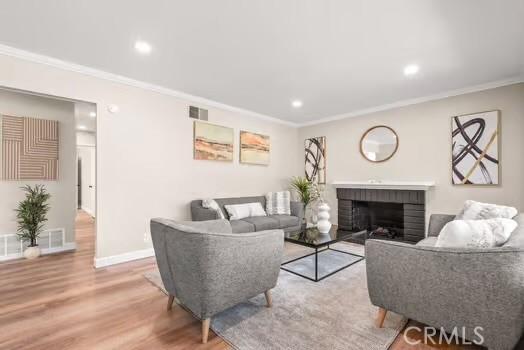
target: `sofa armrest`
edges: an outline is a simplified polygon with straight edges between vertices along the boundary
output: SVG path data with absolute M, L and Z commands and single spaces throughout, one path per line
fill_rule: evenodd
M 302 202 L 295 201 L 291 201 L 290 204 L 290 206 L 291 216 L 295 216 L 299 218 L 299 223 L 301 226 L 304 216 L 304 206 Z
M 369 296 L 372 304 L 435 327 L 442 327 L 450 333 L 454 327 L 465 327 L 465 335 L 467 339 L 475 339 L 474 327 L 483 327 L 482 334 L 485 338 L 485 346 L 496 349 L 511 349 L 519 339 L 524 326 L 524 273 L 522 269 L 524 265 L 524 251 L 512 248 L 470 249 L 454 249 L 416 246 L 395 242 L 368 240 L 366 244 L 366 265 Z
M 431 214 L 428 229 L 428 237 L 434 237 L 438 236 L 443 227 L 449 222 L 455 219 L 455 215 L 441 214 Z
M 202 200 L 193 200 L 190 205 L 191 211 L 191 216 L 193 221 L 199 221 L 214 220 L 219 219 L 217 212 L 215 210 L 202 207 Z

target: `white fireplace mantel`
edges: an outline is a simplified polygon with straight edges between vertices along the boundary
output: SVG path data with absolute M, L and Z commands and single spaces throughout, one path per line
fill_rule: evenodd
M 422 190 L 426 191 L 430 189 L 435 186 L 435 182 L 431 181 L 399 181 L 377 180 L 369 180 L 365 181 L 334 181 L 330 184 L 336 188 L 345 188 L 368 189 L 380 189 L 403 190 Z

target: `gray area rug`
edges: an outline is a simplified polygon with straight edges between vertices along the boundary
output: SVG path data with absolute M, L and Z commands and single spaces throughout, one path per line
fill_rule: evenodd
M 406 319 L 391 312 L 387 315 L 384 328 L 378 329 L 373 325 L 377 310 L 370 302 L 368 296 L 365 269 L 365 259 L 319 282 L 313 282 L 282 270 L 276 287 L 272 290 L 273 308 L 267 308 L 263 294 L 227 310 L 212 318 L 211 327 L 215 332 L 234 348 L 254 350 L 263 349 L 294 349 L 298 350 L 313 349 L 382 350 L 388 348 L 405 325 Z M 285 261 L 310 253 L 311 249 L 285 242 Z M 346 254 L 335 254 L 331 260 L 327 254 L 322 262 L 324 272 L 328 272 L 341 264 L 341 258 L 345 258 L 344 263 L 348 262 Z M 364 256 L 363 246 L 343 242 L 332 246 L 334 248 Z M 165 293 L 158 271 L 146 272 L 145 277 Z M 300 260 L 294 267 L 306 273 L 311 273 L 312 263 Z

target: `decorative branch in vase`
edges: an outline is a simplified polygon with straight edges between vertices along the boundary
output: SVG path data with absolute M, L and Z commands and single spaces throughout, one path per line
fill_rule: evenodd
M 19 240 L 26 241 L 30 243 L 28 247 L 24 252 L 24 256 L 29 259 L 35 258 L 40 256 L 40 250 L 37 243 L 37 239 L 43 230 L 44 224 L 47 220 L 47 214 L 50 208 L 48 201 L 51 196 L 47 191 L 44 185 L 37 185 L 33 188 L 29 184 L 22 188 L 26 196 L 24 200 L 20 202 L 15 210 L 17 214 L 17 219 L 18 227 L 17 234 Z

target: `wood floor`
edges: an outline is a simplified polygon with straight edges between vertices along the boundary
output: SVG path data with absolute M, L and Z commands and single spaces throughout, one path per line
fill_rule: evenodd
M 77 251 L 42 257 L 34 261 L 20 260 L 0 264 L 0 349 L 18 350 L 27 349 L 127 349 L 227 349 L 228 345 L 210 331 L 208 344 L 200 344 L 201 323 L 175 304 L 170 312 L 166 311 L 167 297 L 144 278 L 143 273 L 155 267 L 155 260 L 151 258 L 97 270 L 93 269 L 94 245 L 93 219 L 83 212 L 78 212 L 76 237 Z M 459 349 L 458 347 L 440 346 L 408 345 L 400 335 L 392 346 L 391 350 L 418 349 Z M 413 339 L 419 339 L 421 334 L 413 334 Z

